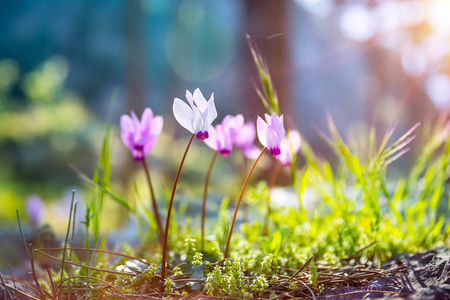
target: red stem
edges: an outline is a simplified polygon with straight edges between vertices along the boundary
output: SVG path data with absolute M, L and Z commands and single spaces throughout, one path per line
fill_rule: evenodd
M 161 273 L 161 278 L 162 282 L 165 282 L 165 272 L 166 264 L 167 248 L 167 244 L 169 228 L 170 219 L 173 202 L 176 189 L 180 174 L 183 165 L 188 151 L 195 135 L 196 134 L 193 134 L 190 139 L 187 146 L 181 161 L 177 174 L 175 179 L 171 197 L 169 204 L 167 217 L 166 220 L 164 239 L 163 248 L 162 264 Z
M 232 234 L 233 232 L 234 226 L 236 219 L 238 210 L 246 187 L 248 183 L 250 177 L 252 173 L 255 168 L 257 163 L 266 149 L 268 147 L 264 147 L 258 157 L 253 164 L 251 168 L 248 173 L 241 190 L 235 210 L 234 214 L 229 233 L 225 251 L 224 255 L 224 259 L 226 259 L 228 255 L 229 248 Z

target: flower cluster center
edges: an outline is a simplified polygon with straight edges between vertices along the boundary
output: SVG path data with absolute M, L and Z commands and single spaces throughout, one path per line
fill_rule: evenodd
M 204 140 L 208 138 L 209 136 L 209 135 L 208 131 L 200 131 L 198 132 L 197 132 L 196 136 L 198 140 Z

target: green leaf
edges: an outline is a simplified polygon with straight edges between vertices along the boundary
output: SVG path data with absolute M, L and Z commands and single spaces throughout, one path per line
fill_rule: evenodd
M 275 255 L 277 255 L 279 250 L 281 246 L 282 236 L 280 232 L 281 231 L 277 231 L 272 234 L 270 245 L 270 253 L 272 253 Z

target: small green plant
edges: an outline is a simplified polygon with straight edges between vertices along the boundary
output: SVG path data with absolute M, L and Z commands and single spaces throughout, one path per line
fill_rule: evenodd
M 246 278 L 243 273 L 243 265 L 242 261 L 238 260 L 235 261 L 225 260 L 222 270 L 219 266 L 215 266 L 212 272 L 208 273 L 205 282 L 205 289 L 208 295 L 225 296 L 243 298 L 260 295 L 266 292 L 268 285 L 267 279 L 266 279 L 264 274 L 261 274 L 252 279 Z
M 165 281 L 164 286 L 164 290 L 166 293 L 170 293 L 174 292 L 175 283 L 169 278 L 166 278 Z
M 313 286 L 317 286 L 318 274 L 317 266 L 315 265 L 314 260 L 311 260 L 310 265 L 310 284 Z
M 192 263 L 195 267 L 195 265 L 200 265 L 202 264 L 203 254 L 198 252 L 194 255 Z
M 289 289 L 292 290 L 297 290 L 298 288 L 297 284 L 295 283 L 297 282 L 292 281 L 289 286 Z

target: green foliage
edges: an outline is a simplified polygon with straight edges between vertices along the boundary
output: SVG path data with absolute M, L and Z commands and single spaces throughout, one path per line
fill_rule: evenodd
M 297 284 L 295 283 L 297 282 L 292 281 L 289 286 L 289 289 L 292 290 L 297 290 L 298 288 Z
M 256 296 L 265 293 L 268 286 L 268 282 L 263 273 L 253 279 L 247 279 L 244 275 L 243 262 L 240 260 L 233 261 L 225 260 L 222 268 L 215 266 L 212 272 L 207 274 L 205 284 L 205 289 L 208 295 L 223 296 L 242 298 L 246 298 Z
M 203 254 L 198 252 L 194 255 L 192 263 L 195 267 L 195 265 L 200 265 L 202 264 Z
M 314 262 L 314 260 L 311 260 L 310 265 L 310 283 L 311 285 L 316 286 L 317 285 L 318 273 L 317 267 Z
M 164 285 L 164 291 L 167 293 L 171 293 L 175 290 L 173 289 L 175 285 L 175 284 L 170 278 L 166 278 Z
M 274 112 L 278 115 L 280 114 L 279 109 L 278 99 L 268 68 L 267 64 L 263 58 L 255 42 L 248 35 L 247 37 L 248 45 L 257 69 L 261 85 L 262 91 L 255 85 L 255 89 L 258 96 L 269 113 L 271 114 Z

